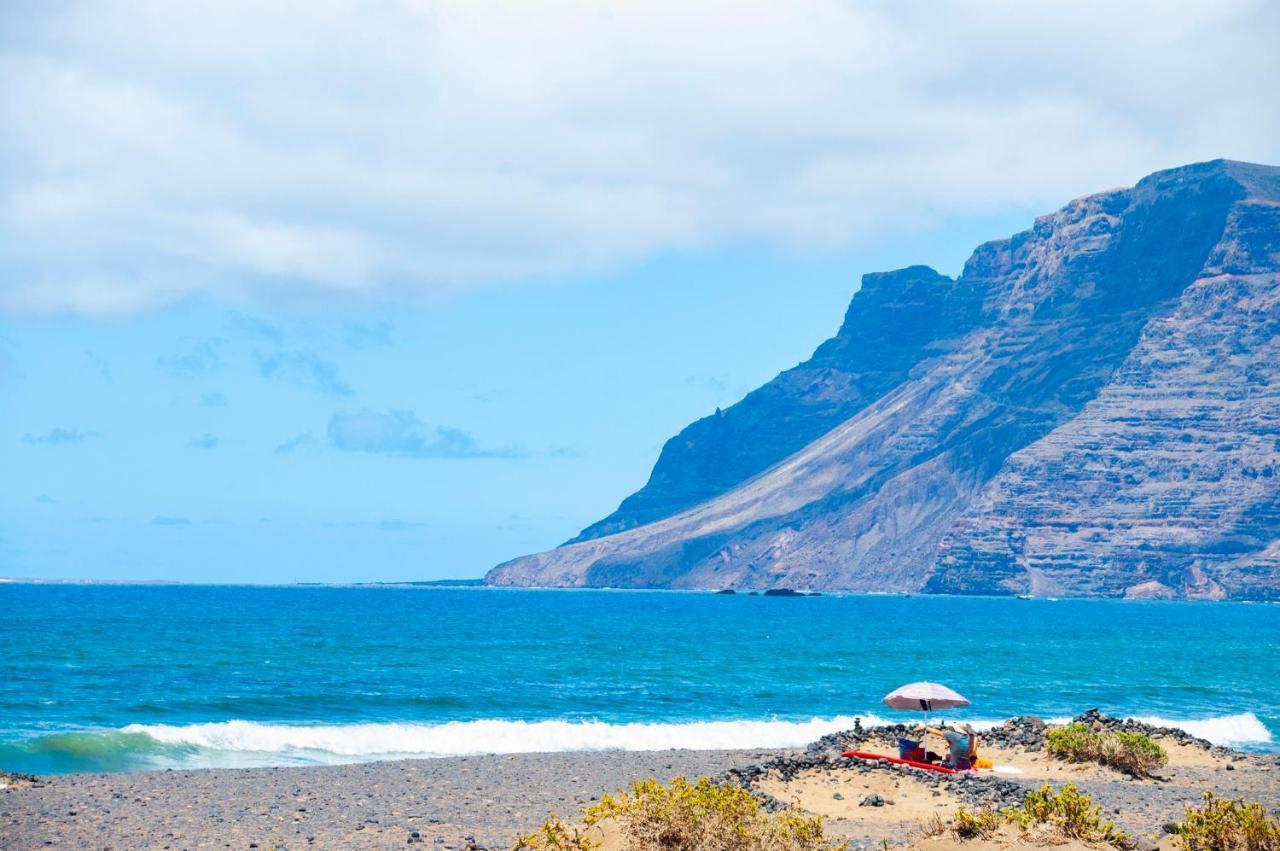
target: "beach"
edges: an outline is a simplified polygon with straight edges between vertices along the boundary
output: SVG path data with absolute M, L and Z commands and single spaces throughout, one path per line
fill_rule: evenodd
M 1040 783 L 1077 783 L 1127 830 L 1151 838 L 1207 789 L 1279 807 L 1280 662 L 1272 652 L 1280 606 L 963 598 L 837 597 L 774 598 L 650 592 L 503 591 L 284 587 L 79 587 L 10 585 L 1 597 L 0 770 L 11 772 L 0 795 L 0 849 L 388 848 L 416 844 L 449 849 L 506 848 L 553 812 L 572 821 L 586 804 L 637 779 L 709 776 L 742 785 L 771 806 L 794 805 L 827 818 L 828 832 L 866 846 L 916 844 L 919 821 L 950 817 L 959 805 L 1011 804 Z M 844 760 L 844 749 L 896 754 L 897 722 L 919 722 L 921 714 L 886 708 L 882 696 L 950 659 L 962 659 L 971 671 L 951 684 L 973 703 L 932 719 L 975 723 L 985 756 L 1018 772 L 954 778 Z M 1165 781 L 1131 780 L 1111 770 L 1049 763 L 1032 722 L 1002 730 L 1002 719 L 1030 714 L 1060 724 L 1091 706 L 1146 721 L 1170 755 Z M 886 624 L 964 622 L 963 630 L 887 629 Z
M 26 779 L 10 776 L 0 797 L 0 847 L 13 850 L 53 847 L 106 849 L 303 848 L 379 849 L 421 844 L 443 849 L 509 848 L 518 834 L 533 830 L 552 811 L 572 821 L 585 805 L 635 779 L 710 776 L 745 786 L 763 798 L 826 817 L 828 833 L 866 847 L 883 844 L 938 848 L 945 838 L 922 836 L 921 827 L 934 814 L 946 821 L 957 807 L 1010 804 L 1041 783 L 1075 783 L 1144 848 L 1171 846 L 1163 826 L 1182 817 L 1183 806 L 1197 803 L 1207 788 L 1220 796 L 1258 801 L 1269 810 L 1280 806 L 1280 754 L 1241 754 L 1174 731 L 1147 728 L 1170 756 L 1158 779 L 1133 779 L 1101 765 L 1076 766 L 1051 759 L 1036 742 L 1035 726 L 1019 721 L 982 734 L 984 756 L 1021 773 L 946 775 L 840 757 L 847 746 L 888 754 L 901 728 L 858 729 L 825 737 L 805 748 L 785 749 L 533 753 L 365 763 L 349 765 L 52 775 Z
M 778 756 L 773 751 L 664 751 L 520 754 L 398 761 L 329 766 L 59 775 L 40 778 L 40 786 L 19 783 L 0 794 L 0 848 L 7 850 L 49 847 L 106 849 L 297 848 L 381 849 L 405 846 L 416 832 L 423 843 L 438 848 L 509 848 L 518 833 L 534 829 L 551 810 L 570 817 L 585 803 L 638 777 L 713 774 Z

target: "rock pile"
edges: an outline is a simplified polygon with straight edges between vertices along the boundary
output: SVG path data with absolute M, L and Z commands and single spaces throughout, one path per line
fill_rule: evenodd
M 1073 718 L 1073 723 L 1082 723 L 1098 731 L 1143 733 L 1154 738 L 1166 738 L 1183 745 L 1200 748 L 1218 755 L 1229 757 L 1235 754 L 1231 749 L 1215 745 L 1204 739 L 1196 737 L 1181 728 L 1155 726 L 1131 719 L 1123 719 L 1105 715 L 1099 709 L 1093 708 Z

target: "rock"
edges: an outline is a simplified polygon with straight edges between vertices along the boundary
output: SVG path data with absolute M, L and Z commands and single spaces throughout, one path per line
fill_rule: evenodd
M 885 800 L 879 794 L 869 794 L 860 801 L 859 806 L 866 807 L 880 807 L 885 805 Z
M 921 266 L 865 277 L 837 334 L 800 365 L 667 441 L 647 485 L 568 545 L 501 564 L 487 575 L 489 584 L 704 588 L 781 586 L 856 591 L 1268 599 L 1280 596 L 1280 470 L 1274 438 L 1280 425 L 1280 229 L 1280 169 L 1218 160 L 1151 174 L 1134 187 L 1079 198 L 1022 233 L 979 246 L 955 280 Z M 904 503 L 929 507 L 904 516 Z
M 1139 837 L 1135 839 L 1134 851 L 1158 851 L 1159 847 L 1158 844 L 1145 837 Z
M 837 792 L 832 794 L 832 798 L 835 800 L 845 800 L 844 796 L 841 793 Z

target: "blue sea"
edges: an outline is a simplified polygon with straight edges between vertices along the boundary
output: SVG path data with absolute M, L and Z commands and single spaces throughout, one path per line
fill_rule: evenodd
M 883 707 L 880 697 L 902 683 L 924 679 L 943 682 L 970 698 L 973 706 L 944 714 L 984 724 L 1022 713 L 1062 719 L 1089 708 L 1179 726 L 1216 742 L 1254 750 L 1280 750 L 1280 605 L 868 596 L 778 598 L 667 592 L 554 591 L 380 587 L 98 586 L 4 584 L 0 586 L 0 769 L 46 772 L 331 763 L 418 756 L 596 749 L 783 747 L 799 745 L 854 723 L 913 719 Z

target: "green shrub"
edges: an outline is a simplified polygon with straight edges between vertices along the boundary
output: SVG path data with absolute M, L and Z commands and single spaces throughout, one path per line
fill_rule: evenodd
M 1135 777 L 1150 777 L 1157 768 L 1168 763 L 1168 757 L 1163 748 L 1144 733 L 1120 731 L 1105 740 L 1102 762 Z
M 600 847 L 601 843 L 588 838 L 579 829 L 565 825 L 555 814 L 551 813 L 541 827 L 532 833 L 518 837 L 513 847 L 513 851 L 594 851 Z
M 1163 748 L 1144 733 L 1127 731 L 1111 732 L 1099 732 L 1078 721 L 1064 726 L 1050 729 L 1046 735 L 1046 749 L 1051 756 L 1072 763 L 1094 762 L 1111 767 L 1135 777 L 1151 777 L 1155 769 L 1167 763 L 1167 755 Z
M 1098 762 L 1103 753 L 1101 735 L 1082 723 L 1074 722 L 1061 727 L 1051 728 L 1046 732 L 1046 748 L 1050 755 L 1071 763 Z
M 963 806 L 956 810 L 952 829 L 958 838 L 963 839 L 984 838 L 995 832 L 1006 820 L 1006 815 L 994 809 L 985 809 L 974 812 L 970 811 Z
M 1038 790 L 1028 792 L 1021 807 L 1009 811 L 1009 818 L 1024 831 L 1040 826 L 1047 826 L 1063 836 L 1080 840 L 1086 843 L 1105 843 L 1120 848 L 1132 847 L 1132 839 L 1116 828 L 1114 824 L 1101 818 L 1101 807 L 1096 805 L 1073 784 L 1068 784 L 1055 792 L 1049 784 L 1045 784 Z
M 962 807 L 955 812 L 953 830 L 960 839 L 988 837 L 1005 824 L 1012 824 L 1023 834 L 1038 833 L 1052 841 L 1075 839 L 1087 844 L 1105 844 L 1127 851 L 1134 847 L 1133 839 L 1117 829 L 1114 824 L 1101 818 L 1101 807 L 1096 805 L 1071 783 L 1056 791 L 1046 783 L 1038 790 L 1028 792 L 1021 805 L 1000 811 L 986 810 L 973 813 Z M 1187 849 L 1187 851 L 1203 851 L 1203 849 Z
M 1270 817 L 1259 803 L 1216 798 L 1212 792 L 1206 791 L 1201 807 L 1185 807 L 1185 818 L 1179 826 L 1177 838 L 1184 851 L 1280 851 L 1280 819 Z
M 733 849 L 737 851 L 847 851 L 848 844 L 826 839 L 821 817 L 807 817 L 788 810 L 770 815 L 749 791 L 736 786 L 715 783 L 706 777 L 691 781 L 681 776 L 667 786 L 654 779 L 633 782 L 630 789 L 606 796 L 583 812 L 583 823 L 589 828 L 612 821 L 624 834 L 628 851 L 700 851 L 704 849 Z M 515 851 L 591 851 L 600 844 L 565 826 L 553 814 L 539 830 L 516 840 Z

